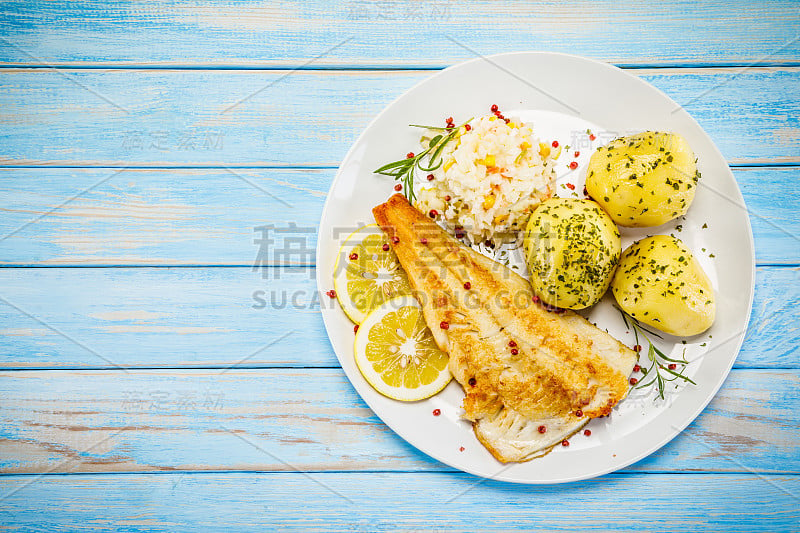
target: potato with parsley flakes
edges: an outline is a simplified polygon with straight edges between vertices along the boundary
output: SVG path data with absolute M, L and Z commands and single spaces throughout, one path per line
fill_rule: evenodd
M 696 157 L 685 139 L 679 134 L 648 131 L 639 134 L 618 138 L 601 147 L 593 154 L 587 167 L 586 188 L 590 197 L 599 203 L 618 225 L 628 227 L 641 227 L 658 226 L 686 213 L 694 198 L 697 184 L 700 174 L 696 167 Z
M 606 213 L 592 200 L 565 198 L 551 198 L 541 203 L 532 214 L 528 222 L 524 238 L 524 250 L 531 277 L 531 283 L 535 293 L 546 304 L 562 308 L 583 309 L 596 303 L 607 290 L 621 252 L 621 243 L 618 229 Z
M 611 285 L 614 296 L 621 309 L 632 317 L 643 323 L 675 336 L 692 336 L 703 332 L 712 325 L 715 315 L 715 303 L 714 292 L 709 279 L 689 249 L 678 239 L 665 235 L 656 235 L 633 243 L 622 255 Z

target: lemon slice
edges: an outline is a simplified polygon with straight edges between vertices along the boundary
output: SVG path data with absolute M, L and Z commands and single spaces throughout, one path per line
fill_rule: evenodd
M 452 379 L 448 366 L 448 355 L 439 349 L 425 323 L 420 305 L 413 296 L 406 295 L 387 300 L 379 307 L 370 313 L 360 326 L 355 338 L 355 361 L 364 378 L 380 393 L 393 399 L 404 401 L 413 401 L 425 399 L 441 391 Z
M 360 324 L 366 317 L 369 312 L 378 307 L 385 301 L 398 295 L 411 294 L 411 289 L 407 277 L 389 243 L 389 239 L 378 225 L 372 224 L 363 227 L 349 235 L 340 248 L 334 270 L 334 287 L 339 303 L 347 315 L 353 322 Z

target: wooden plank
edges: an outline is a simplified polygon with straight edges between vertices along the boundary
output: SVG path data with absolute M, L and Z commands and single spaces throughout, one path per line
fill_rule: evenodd
M 315 286 L 313 269 L 291 269 L 278 273 L 279 279 L 262 279 L 259 273 L 246 268 L 112 269 L 1 269 L 4 289 L 0 295 L 9 303 L 0 307 L 3 317 L 2 351 L 4 364 L 39 367 L 108 366 L 113 364 L 143 366 L 227 366 L 241 361 L 247 365 L 335 365 L 336 361 L 323 327 L 319 309 L 320 304 L 332 305 L 327 295 L 322 300 Z M 253 294 L 263 290 L 265 306 L 261 309 Z M 288 337 L 273 344 L 285 332 Z M 43 291 L 43 281 L 52 288 Z M 63 332 L 69 339 L 55 332 Z
M 7 528 L 40 531 L 68 530 L 183 531 L 202 529 L 234 532 L 260 530 L 301 531 L 510 531 L 522 528 L 549 531 L 617 531 L 707 531 L 795 531 L 798 519 L 796 500 L 800 485 L 799 476 L 693 475 L 689 481 L 681 474 L 610 475 L 594 480 L 559 486 L 513 485 L 452 473 L 315 473 L 306 475 L 274 473 L 216 473 L 185 475 L 177 474 L 142 474 L 123 476 L 104 475 L 48 476 L 34 480 L 23 476 L 0 477 L 0 489 L 4 495 L 3 522 Z
M 393 471 L 449 469 L 419 452 L 395 435 L 367 408 L 339 369 L 260 370 L 102 371 L 21 371 L 0 373 L 0 473 L 33 473 L 237 470 L 242 471 L 358 471 L 369 470 Z M 684 433 L 654 455 L 627 469 L 645 472 L 701 472 L 800 473 L 800 457 L 797 453 L 800 374 L 796 371 L 736 370 L 703 414 Z M 420 420 L 420 428 L 439 420 L 431 415 L 430 420 Z M 480 446 L 475 440 L 452 445 L 457 446 Z
M 8 168 L 0 170 L 0 264 L 61 266 L 156 265 L 252 265 L 261 248 L 253 241 L 263 236 L 253 228 L 272 224 L 278 229 L 289 229 L 292 222 L 298 229 L 287 234 L 272 232 L 267 236 L 275 241 L 263 258 L 270 264 L 308 264 L 314 262 L 314 254 L 282 254 L 286 237 L 304 239 L 307 251 L 315 250 L 319 216 L 335 170 L 313 170 L 237 169 L 232 172 L 214 169 L 129 170 L 97 169 Z M 734 174 L 744 195 L 755 237 L 757 262 L 768 264 L 797 264 L 800 260 L 800 217 L 794 201 L 800 194 L 800 169 L 792 167 L 765 168 L 736 168 Z M 392 179 L 375 176 L 386 183 L 389 193 Z M 734 212 L 739 206 L 731 202 L 730 209 Z
M 271 225 L 287 230 L 293 222 L 299 230 L 289 236 L 303 238 L 311 254 L 278 255 L 279 262 L 313 264 L 320 213 L 335 170 L 267 170 L 237 169 L 233 171 L 204 169 L 145 170 L 83 169 L 0 169 L 0 264 L 63 265 L 253 265 L 260 248 L 254 241 L 263 235 L 255 227 Z M 272 232 L 268 237 L 277 241 L 265 257 L 273 264 L 273 251 L 283 247 L 283 235 Z
M 790 1 L 762 3 L 710 0 L 692 3 L 691 15 L 686 14 L 686 4 L 673 0 L 662 2 L 655 8 L 643 8 L 637 1 L 607 1 L 569 5 L 551 1 L 532 4 L 524 2 L 457 2 L 434 0 L 427 2 L 371 2 L 367 0 L 289 2 L 240 2 L 220 0 L 199 3 L 187 0 L 160 1 L 157 7 L 80 2 L 5 1 L 0 27 L 7 39 L 0 48 L 0 64 L 119 65 L 258 66 L 297 66 L 313 61 L 313 66 L 373 65 L 396 66 L 444 66 L 481 54 L 534 49 L 568 52 L 626 64 L 684 64 L 775 62 L 800 60 L 800 45 L 790 41 L 800 33 L 800 22 L 795 4 Z
M 257 367 L 338 366 L 323 326 L 318 306 L 335 304 L 316 287 L 313 269 L 289 269 L 280 271 L 280 279 L 264 279 L 247 268 L 57 268 L 0 269 L 0 368 L 113 368 L 113 364 L 128 367 L 225 367 L 239 363 Z M 747 338 L 735 365 L 741 368 L 799 368 L 797 347 L 800 341 L 800 268 L 764 267 L 757 270 L 755 301 Z
M 298 72 L 231 70 L 55 70 L 4 69 L 0 91 L 0 122 L 9 126 L 0 131 L 0 163 L 7 165 L 141 166 L 337 166 L 353 141 L 375 115 L 401 93 L 432 73 L 415 71 L 302 71 Z M 633 71 L 681 103 L 698 120 L 732 164 L 800 163 L 800 68 L 755 68 L 751 69 L 677 69 Z M 398 147 L 398 154 L 406 153 L 407 147 Z

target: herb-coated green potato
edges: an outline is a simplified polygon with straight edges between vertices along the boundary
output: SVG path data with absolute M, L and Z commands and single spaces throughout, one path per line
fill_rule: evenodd
M 660 225 L 686 213 L 694 198 L 697 181 L 700 175 L 696 168 L 696 158 L 685 139 L 678 134 L 651 131 L 619 138 L 598 149 L 592 156 L 587 168 L 586 188 L 589 195 L 598 202 L 617 224 L 628 227 L 646 227 Z
M 590 306 L 597 302 L 607 290 L 621 252 L 621 243 L 618 229 L 606 213 L 594 202 L 590 200 L 563 198 L 551 198 L 541 203 L 530 217 L 524 237 L 524 249 L 534 291 L 544 303 L 561 308 L 582 309 Z
M 670 236 L 658 235 L 640 240 L 628 247 L 622 255 L 611 285 L 614 296 L 621 309 L 637 320 L 672 335 L 689 336 L 701 333 L 712 325 L 715 315 L 715 301 L 713 288 L 707 276 L 688 248 L 679 240 Z

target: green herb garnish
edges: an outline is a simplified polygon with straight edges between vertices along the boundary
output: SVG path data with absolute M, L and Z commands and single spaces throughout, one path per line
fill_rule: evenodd
M 424 172 L 431 172 L 439 168 L 443 163 L 441 153 L 446 145 L 461 132 L 461 128 L 472 120 L 471 118 L 461 125 L 451 128 L 445 128 L 412 124 L 410 126 L 437 132 L 428 142 L 428 148 L 412 157 L 407 157 L 387 164 L 377 169 L 374 173 L 393 177 L 397 181 L 403 182 L 403 193 L 411 203 L 416 198 L 413 187 L 415 167 Z M 428 166 L 423 165 L 424 158 L 427 158 Z
M 694 381 L 683 373 L 689 363 L 685 358 L 685 347 L 680 360 L 670 358 L 654 345 L 645 333 L 661 338 L 658 334 L 643 327 L 632 317 L 617 307 L 626 326 L 633 330 L 637 346 L 640 346 L 639 334 L 649 343 L 647 355 L 650 365 L 648 369 L 642 369 L 643 375 L 653 377 L 648 381 L 643 381 L 635 386 L 636 389 L 648 388 L 656 384 L 659 398 L 664 399 L 664 390 L 667 383 L 680 379 L 691 384 L 696 385 Z M 670 362 L 681 367 L 674 370 L 669 368 Z

